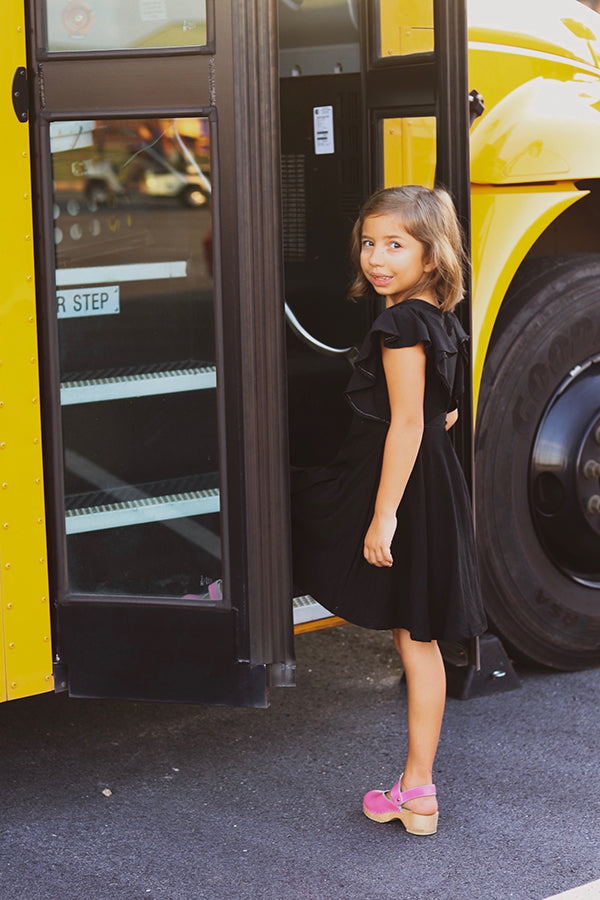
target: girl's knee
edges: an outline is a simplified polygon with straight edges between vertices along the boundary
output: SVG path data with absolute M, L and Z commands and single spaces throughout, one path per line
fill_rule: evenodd
M 397 628 L 392 630 L 393 639 L 396 649 L 405 664 L 412 659 L 418 660 L 418 659 L 433 653 L 437 655 L 438 651 L 438 645 L 436 640 L 428 642 L 420 641 L 416 641 L 411 638 L 410 632 L 406 629 Z

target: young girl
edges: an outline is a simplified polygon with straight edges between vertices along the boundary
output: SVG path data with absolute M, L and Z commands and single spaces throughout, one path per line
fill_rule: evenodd
M 481 634 L 486 627 L 478 579 L 470 501 L 464 477 L 447 432 L 458 418 L 457 405 L 463 386 L 467 336 L 452 311 L 463 295 L 461 234 L 452 202 L 446 191 L 410 186 L 379 191 L 363 207 L 352 233 L 352 257 L 357 273 L 349 295 L 355 298 L 376 294 L 385 299 L 386 309 L 375 321 L 362 346 L 345 395 L 356 414 L 348 436 L 332 465 L 293 472 L 293 538 L 295 583 L 333 613 L 364 628 L 390 629 L 405 671 L 408 703 L 408 751 L 403 773 L 390 791 L 371 791 L 364 796 L 364 814 L 379 823 L 399 819 L 411 834 L 435 834 L 439 814 L 432 774 L 445 703 L 445 672 L 437 640 L 459 641 Z

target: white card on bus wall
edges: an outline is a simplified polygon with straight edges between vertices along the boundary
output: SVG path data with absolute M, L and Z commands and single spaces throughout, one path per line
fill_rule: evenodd
M 315 154 L 319 155 L 324 154 L 332 154 L 335 152 L 334 143 L 333 106 L 313 107 L 314 138 Z
M 120 290 L 119 285 L 97 287 L 93 286 L 57 291 L 57 315 L 59 319 L 63 318 L 82 317 L 119 314 L 120 310 Z

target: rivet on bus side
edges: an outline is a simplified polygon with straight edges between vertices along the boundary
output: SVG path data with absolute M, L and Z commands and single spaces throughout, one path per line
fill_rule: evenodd
M 46 596 L 42 596 L 41 601 L 43 603 L 45 603 L 47 601 L 47 597 Z
M 4 529 L 8 529 L 9 528 L 9 524 L 10 523 L 6 522 L 2 524 Z
M 13 681 L 10 684 L 11 689 L 16 689 L 17 685 L 17 683 Z
M 35 479 L 35 483 L 39 485 L 40 483 L 41 485 L 41 477 L 40 479 L 39 477 Z
M 37 398 L 35 397 L 32 398 L 32 403 L 36 404 L 35 403 L 37 402 Z
M 10 569 L 11 567 L 11 565 L 8 561 L 4 566 L 5 569 Z
M 2 488 L 5 489 L 9 488 L 8 487 L 8 483 L 4 482 L 2 484 Z
M 40 564 L 43 564 L 45 561 L 45 557 L 41 557 L 39 560 Z
M 8 645 L 9 649 L 14 649 L 15 645 L 15 643 L 10 641 Z
M 5 449 L 6 447 L 6 442 L 2 441 L 1 443 L 0 441 L 0 449 Z
M 31 236 L 30 234 L 26 234 L 25 237 L 26 240 L 31 240 Z
M 39 444 L 39 438 L 37 437 L 33 439 L 34 446 L 35 445 Z
M 50 674 L 46 674 L 45 677 L 45 681 L 47 682 L 51 681 L 52 677 Z
M 49 638 L 48 635 L 44 635 L 43 637 L 43 641 L 46 642 L 48 642 Z
M 12 602 L 8 602 L 7 605 L 7 609 L 11 609 L 13 608 L 13 604 Z

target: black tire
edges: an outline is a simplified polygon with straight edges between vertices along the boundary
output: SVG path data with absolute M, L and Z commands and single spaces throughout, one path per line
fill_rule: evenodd
M 600 511 L 593 510 L 600 500 L 600 484 L 593 460 L 600 461 L 600 255 L 583 254 L 535 262 L 521 268 L 499 316 L 484 369 L 478 411 L 475 449 L 477 536 L 486 609 L 494 629 L 517 655 L 557 669 L 577 669 L 600 663 Z

